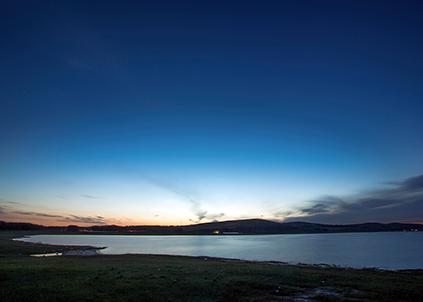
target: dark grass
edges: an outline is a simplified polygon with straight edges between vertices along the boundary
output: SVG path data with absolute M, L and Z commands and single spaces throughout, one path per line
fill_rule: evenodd
M 294 301 L 301 299 L 312 301 L 422 301 L 423 293 L 423 272 L 418 270 L 412 270 L 400 272 L 365 269 L 360 270 L 329 267 L 303 267 L 244 262 L 231 262 L 213 258 L 142 255 L 125 255 L 71 256 L 37 258 L 28 256 L 32 253 L 49 252 L 64 247 L 36 245 L 9 241 L 5 239 L 19 235 L 2 233 L 0 237 L 0 301 Z

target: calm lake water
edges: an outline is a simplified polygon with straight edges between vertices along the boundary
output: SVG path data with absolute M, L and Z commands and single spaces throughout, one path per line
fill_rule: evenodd
M 262 235 L 250 236 L 246 235 L 206 236 L 162 236 L 120 235 L 39 235 L 17 239 L 29 242 L 38 242 L 50 244 L 106 246 L 106 248 L 100 251 L 104 254 L 124 254 L 128 253 L 149 254 L 161 254 L 217 257 L 264 261 L 280 261 L 294 263 L 322 263 L 352 267 L 378 267 L 384 269 L 423 269 L 423 232 L 383 232 L 381 233 L 354 233 L 332 234 L 274 235 Z

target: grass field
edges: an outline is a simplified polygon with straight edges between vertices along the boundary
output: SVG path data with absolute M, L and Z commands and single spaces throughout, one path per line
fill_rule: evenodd
M 423 301 L 423 272 L 419 270 L 399 271 L 380 271 L 373 269 L 346 269 L 331 267 L 305 267 L 243 262 L 234 262 L 211 258 L 144 255 L 109 255 L 87 256 L 31 257 L 30 254 L 72 249 L 73 247 L 52 246 L 9 241 L 9 238 L 19 237 L 29 232 L 1 232 L 0 237 L 0 301 Z

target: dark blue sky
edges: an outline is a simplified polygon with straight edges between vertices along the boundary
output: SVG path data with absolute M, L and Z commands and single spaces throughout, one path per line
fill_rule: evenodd
M 423 58 L 423 5 L 418 1 L 403 3 L 396 1 L 126 1 L 122 3 L 117 1 L 3 1 L 0 5 L 0 32 L 2 44 L 0 51 L 0 219 L 11 221 L 29 221 L 50 224 L 80 223 L 157 224 L 186 224 L 190 222 L 248 218 L 344 223 L 372 221 L 388 222 L 395 221 L 423 222 L 423 182 L 419 176 L 423 174 Z M 400 189 L 410 180 L 421 184 L 411 190 Z

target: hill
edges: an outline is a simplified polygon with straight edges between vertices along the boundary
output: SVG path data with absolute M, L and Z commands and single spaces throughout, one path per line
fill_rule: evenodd
M 352 232 L 373 232 L 396 231 L 410 231 L 414 230 L 423 231 L 423 225 L 417 224 L 412 224 L 392 223 L 388 224 L 376 223 L 370 223 L 343 225 L 331 225 L 302 222 L 295 222 L 281 223 L 259 219 L 250 219 L 246 220 L 237 220 L 213 223 L 206 223 L 182 227 L 183 233 L 190 234 L 209 234 L 213 233 L 218 234 L 232 233 L 253 234 L 293 234 L 316 233 L 329 233 Z

